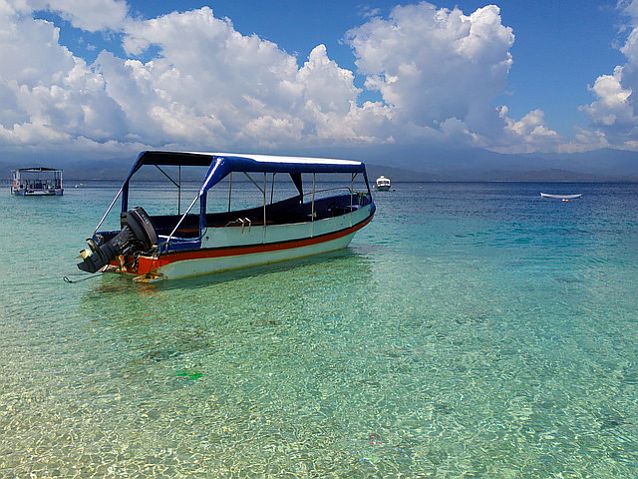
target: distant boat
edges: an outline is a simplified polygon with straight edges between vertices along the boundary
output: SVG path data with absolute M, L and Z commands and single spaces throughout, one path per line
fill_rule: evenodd
M 391 182 L 390 179 L 383 176 L 380 176 L 380 177 L 376 179 L 376 189 L 380 191 L 386 191 L 390 190 L 391 186 Z
M 63 196 L 62 170 L 58 169 L 38 167 L 32 168 L 23 168 L 12 171 L 11 194 L 18 196 Z
M 541 191 L 540 195 L 542 198 L 557 199 L 566 200 L 570 200 L 579 198 L 583 195 L 581 194 L 565 195 L 552 194 L 542 193 Z

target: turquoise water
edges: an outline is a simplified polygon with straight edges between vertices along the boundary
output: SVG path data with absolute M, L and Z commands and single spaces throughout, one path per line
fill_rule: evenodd
M 326 257 L 157 286 L 134 284 L 124 278 L 106 277 L 71 285 L 60 278 L 74 270 L 75 257 L 115 191 L 112 187 L 69 189 L 63 198 L 16 198 L 0 194 L 0 365 L 0 477 L 119 477 L 458 478 L 636 478 L 638 470 L 638 185 L 440 184 L 396 184 L 394 192 L 378 193 L 376 219 L 357 235 L 350 249 Z M 583 199 L 567 203 L 539 199 L 538 192 L 584 192 Z M 157 193 L 148 189 L 140 199 L 158 200 Z

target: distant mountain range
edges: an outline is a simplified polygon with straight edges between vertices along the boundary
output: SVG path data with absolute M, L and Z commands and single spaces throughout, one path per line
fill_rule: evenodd
M 484 181 L 507 182 L 638 182 L 638 153 L 609 149 L 577 154 L 543 154 L 505 155 L 482 150 L 467 150 L 424 153 L 423 158 L 418 161 L 411 160 L 408 156 L 395 154 L 386 156 L 389 166 L 379 162 L 377 158 L 370 158 L 367 163 L 371 178 L 382 174 L 396 181 Z
M 638 182 L 638 153 L 611 149 L 577 154 L 540 154 L 508 155 L 491 152 L 485 150 L 433 151 L 425 153 L 419 161 L 410 160 L 407 155 L 396 155 L 388 156 L 388 163 L 392 160 L 391 166 L 383 166 L 375 157 L 368 160 L 370 176 L 383 174 L 396 181 L 485 181 L 508 182 Z
M 370 180 L 383 175 L 395 181 L 485 181 L 508 182 L 638 182 L 638 153 L 611 149 L 575 154 L 541 154 L 505 155 L 479 149 L 469 150 L 438 151 L 434 149 L 415 154 L 416 148 L 387 145 L 364 152 L 359 148 L 295 152 L 301 155 L 359 159 L 366 162 Z M 131 167 L 132 158 L 104 160 L 79 160 L 57 159 L 47 156 L 47 160 L 37 161 L 23 159 L 12 161 L 5 159 L 0 162 L 0 178 L 9 179 L 11 169 L 27 166 L 49 166 L 63 168 L 66 181 L 106 180 L 121 181 Z M 183 180 L 193 179 L 186 173 Z

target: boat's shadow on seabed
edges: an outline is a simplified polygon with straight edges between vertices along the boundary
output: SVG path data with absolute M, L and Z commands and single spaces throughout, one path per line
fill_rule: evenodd
M 152 371 L 158 374 L 155 363 L 169 364 L 175 371 L 169 374 L 171 378 L 194 361 L 198 366 L 201 356 L 217 356 L 221 347 L 232 356 L 240 338 L 254 337 L 264 331 L 284 337 L 297 335 L 308 328 L 307 323 L 332 324 L 340 317 L 339 309 L 344 303 L 358 311 L 378 294 L 380 287 L 375 284 L 372 260 L 367 256 L 348 249 L 308 258 L 212 275 L 153 284 L 139 284 L 118 275 L 108 275 L 89 286 L 79 300 L 79 319 L 89 333 L 99 337 L 101 344 L 109 344 L 122 353 L 122 367 L 114 366 L 116 373 L 139 377 Z

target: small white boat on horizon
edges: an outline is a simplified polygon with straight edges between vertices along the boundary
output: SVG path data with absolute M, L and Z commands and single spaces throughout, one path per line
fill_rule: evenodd
M 377 190 L 382 191 L 386 191 L 390 190 L 391 186 L 391 182 L 389 178 L 387 178 L 384 176 L 380 176 L 380 177 L 376 179 L 376 183 L 375 185 Z
M 542 193 L 541 191 L 540 196 L 543 198 L 553 199 L 568 200 L 576 199 L 582 197 L 582 194 L 564 195 Z

